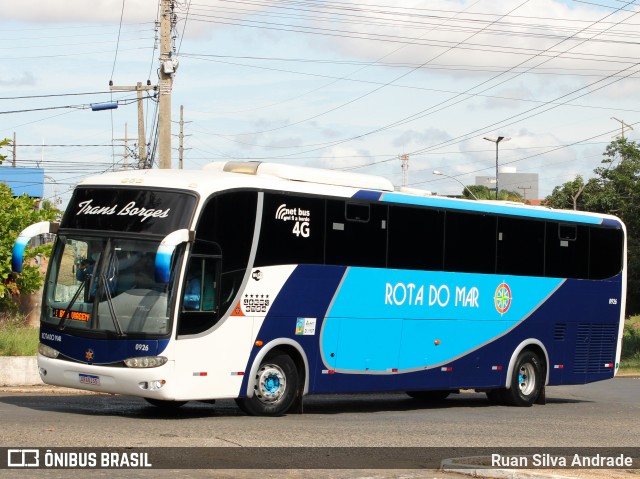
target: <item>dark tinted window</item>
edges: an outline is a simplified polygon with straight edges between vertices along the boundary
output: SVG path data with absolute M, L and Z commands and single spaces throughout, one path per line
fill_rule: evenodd
M 588 226 L 582 225 L 571 225 L 553 222 L 547 222 L 546 237 L 545 275 L 549 277 L 570 278 L 588 278 L 589 230 Z
M 444 223 L 444 212 L 423 208 L 392 206 L 389 209 L 388 254 L 388 268 L 404 269 L 443 270 Z
M 192 218 L 196 200 L 194 195 L 171 191 L 163 191 L 133 188 L 100 188 L 93 187 L 76 189 L 62 220 L 61 227 L 116 231 L 121 232 L 148 233 L 165 235 L 173 231 L 188 227 Z
M 326 256 L 325 260 L 327 264 L 378 267 L 386 267 L 387 211 L 387 206 L 375 204 L 352 203 L 343 201 L 327 200 L 326 237 Z M 368 220 L 363 220 L 365 212 L 368 212 Z M 347 211 L 351 216 L 352 220 L 347 218 Z M 361 215 L 355 215 L 357 211 Z
M 217 290 L 218 278 L 216 269 L 220 260 L 216 257 L 208 256 L 192 255 L 188 264 L 182 299 L 182 309 L 179 322 L 178 335 L 197 334 L 210 328 L 219 320 L 218 309 L 219 295 Z M 215 252 L 216 247 L 210 248 Z
M 497 274 L 544 276 L 545 222 L 532 220 L 506 217 L 499 217 L 498 222 L 497 265 Z
M 592 279 L 605 279 L 616 275 L 622 270 L 623 252 L 623 235 L 621 229 L 590 227 L 590 258 L 589 277 Z
M 448 211 L 446 215 L 445 228 L 445 271 L 453 271 L 479 273 L 494 273 L 496 260 L 496 217 L 480 214 L 461 213 Z
M 305 263 L 320 264 L 324 263 L 324 200 L 317 198 L 283 194 L 265 193 L 260 241 L 256 258 L 256 266 L 264 266 L 280 264 L 301 264 Z
M 236 191 L 221 194 L 210 199 L 203 209 L 198 225 L 197 238 L 217 244 L 220 248 L 221 262 L 220 284 L 218 285 L 220 302 L 219 314 L 223 315 L 230 307 L 234 307 L 233 301 L 242 283 L 249 259 L 255 226 L 257 198 L 257 193 L 248 191 Z
M 360 221 L 364 222 L 368 222 L 370 217 L 370 204 L 350 203 L 346 203 L 345 208 L 346 208 L 346 212 L 345 216 L 347 220 Z
M 203 209 L 197 228 L 197 238 L 203 240 L 216 243 L 220 246 L 222 257 L 222 273 L 237 270 L 244 270 L 247 266 L 251 248 L 255 224 L 257 193 L 245 191 L 235 191 L 221 194 L 210 199 Z

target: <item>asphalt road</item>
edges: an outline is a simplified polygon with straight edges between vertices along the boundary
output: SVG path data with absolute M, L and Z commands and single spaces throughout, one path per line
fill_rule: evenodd
M 218 401 L 215 405 L 194 402 L 168 414 L 137 398 L 96 394 L 64 394 L 60 391 L 6 390 L 0 392 L 0 447 L 103 447 L 300 447 L 517 447 L 521 448 L 568 447 L 578 450 L 585 447 L 637 447 L 640 434 L 640 379 L 619 378 L 589 385 L 553 387 L 547 389 L 547 405 L 524 408 L 491 405 L 481 393 L 465 392 L 438 404 L 425 404 L 401 394 L 330 396 L 316 396 L 305 398 L 305 414 L 273 418 L 249 417 L 240 412 L 233 401 Z M 243 476 L 240 471 L 197 474 L 193 471 L 183 471 L 182 477 L 255 477 L 250 470 Z M 147 470 L 120 476 L 112 471 L 92 471 L 92 477 L 166 477 L 162 474 L 147 475 Z M 364 475 L 334 471 L 323 477 L 400 477 L 392 473 L 378 471 Z M 453 477 L 432 471 L 419 473 L 408 471 L 402 477 Z M 265 477 L 298 477 L 294 471 L 268 472 Z M 38 471 L 38 477 L 73 477 L 69 472 L 63 476 L 56 476 L 56 471 Z M 24 477 L 17 471 L 0 471 L 0 477 Z

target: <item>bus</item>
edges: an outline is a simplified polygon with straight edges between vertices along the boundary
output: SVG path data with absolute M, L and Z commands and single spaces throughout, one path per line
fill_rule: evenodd
M 25 229 L 14 244 L 13 270 L 20 271 L 28 239 L 47 232 L 56 235 L 43 289 L 38 367 L 43 382 L 53 385 L 141 397 L 157 407 L 173 408 L 192 400 L 234 399 L 247 414 L 273 416 L 302 411 L 303 397 L 311 394 L 404 392 L 419 400 L 441 400 L 464 389 L 484 392 L 492 402 L 524 407 L 544 403 L 546 386 L 589 383 L 614 377 L 619 367 L 626 291 L 626 232 L 624 224 L 614 216 L 508 203 L 439 197 L 422 190 L 396 188 L 384 177 L 271 163 L 251 162 L 214 162 L 197 171 L 145 170 L 113 172 L 86 179 L 77 186 L 60 223 L 38 223 Z

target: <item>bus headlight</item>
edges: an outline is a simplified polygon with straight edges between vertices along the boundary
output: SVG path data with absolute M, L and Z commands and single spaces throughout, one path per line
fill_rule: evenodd
M 149 356 L 145 357 L 139 357 L 129 358 L 124 360 L 125 365 L 130 368 L 153 368 L 158 367 L 163 365 L 167 362 L 167 358 L 162 356 Z
M 53 358 L 53 359 L 57 358 L 60 353 L 56 349 L 52 348 L 49 346 L 42 343 L 39 343 L 38 348 L 38 352 L 42 355 L 46 357 Z

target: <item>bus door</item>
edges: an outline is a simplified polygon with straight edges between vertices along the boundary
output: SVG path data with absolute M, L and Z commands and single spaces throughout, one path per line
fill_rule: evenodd
M 198 334 L 205 331 L 215 325 L 219 318 L 220 312 L 219 304 L 220 298 L 220 282 L 221 256 L 216 245 L 196 243 L 194 249 L 187 265 L 184 284 L 182 292 L 178 330 L 178 335 Z

